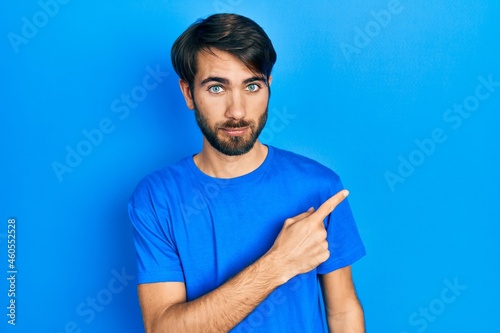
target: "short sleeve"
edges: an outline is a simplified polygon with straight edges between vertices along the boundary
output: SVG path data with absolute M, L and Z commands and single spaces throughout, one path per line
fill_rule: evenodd
M 329 245 L 330 256 L 329 259 L 317 267 L 318 274 L 326 274 L 340 268 L 348 266 L 354 263 L 366 254 L 365 248 L 358 231 L 349 203 L 346 197 L 326 219 L 327 240 Z M 332 187 L 331 196 L 344 188 L 338 177 Z
M 169 222 L 166 218 L 156 213 L 154 202 L 147 190 L 142 187 L 138 187 L 129 202 L 128 209 L 129 216 L 133 226 L 133 235 L 137 258 L 138 274 L 138 283 L 171 282 L 184 282 L 184 278 L 178 253 L 167 226 Z

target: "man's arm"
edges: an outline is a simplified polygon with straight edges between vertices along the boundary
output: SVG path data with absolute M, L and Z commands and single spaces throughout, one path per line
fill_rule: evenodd
M 215 290 L 193 301 L 186 302 L 186 294 L 184 282 L 170 282 L 147 284 L 141 284 L 138 288 L 145 328 L 147 333 L 180 332 L 227 332 L 242 320 L 276 288 L 281 283 L 275 273 L 271 274 L 273 265 L 270 258 L 263 258 L 245 269 L 233 278 Z
M 240 322 L 275 289 L 297 275 L 310 271 L 329 258 L 329 254 L 323 220 L 347 195 L 348 191 L 341 191 L 326 201 L 315 212 L 312 208 L 306 212 L 286 220 L 282 229 L 271 249 L 254 263 L 246 268 L 234 277 L 216 289 L 187 303 L 184 283 L 174 282 L 143 284 L 139 285 L 139 294 L 145 327 L 148 333 L 186 332 L 193 333 L 227 332 Z
M 327 315 L 329 330 L 332 333 L 365 333 L 363 310 L 357 296 L 352 279 L 351 266 L 348 266 L 321 276 L 321 281 Z

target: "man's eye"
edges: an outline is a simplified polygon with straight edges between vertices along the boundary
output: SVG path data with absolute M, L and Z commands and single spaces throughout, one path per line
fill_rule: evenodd
M 209 92 L 219 94 L 217 93 L 221 93 L 223 90 L 223 89 L 220 85 L 217 85 L 209 87 Z
M 259 90 L 260 88 L 261 87 L 257 84 L 251 84 L 247 86 L 247 90 L 251 92 L 255 92 Z

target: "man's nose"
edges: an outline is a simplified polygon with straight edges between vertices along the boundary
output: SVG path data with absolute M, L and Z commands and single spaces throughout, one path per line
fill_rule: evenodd
M 244 118 L 246 114 L 245 109 L 245 105 L 244 96 L 242 96 L 242 93 L 237 91 L 233 91 L 228 98 L 225 116 L 236 120 Z

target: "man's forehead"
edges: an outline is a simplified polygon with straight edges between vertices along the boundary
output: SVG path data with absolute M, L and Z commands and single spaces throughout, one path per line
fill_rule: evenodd
M 251 78 L 260 78 L 265 79 L 265 75 L 252 70 L 245 65 L 241 60 L 231 53 L 219 50 L 212 50 L 207 51 L 205 50 L 198 53 L 197 58 L 197 70 L 196 79 L 202 81 L 212 77 L 222 78 L 230 82 L 235 81 L 235 83 L 240 83 Z

